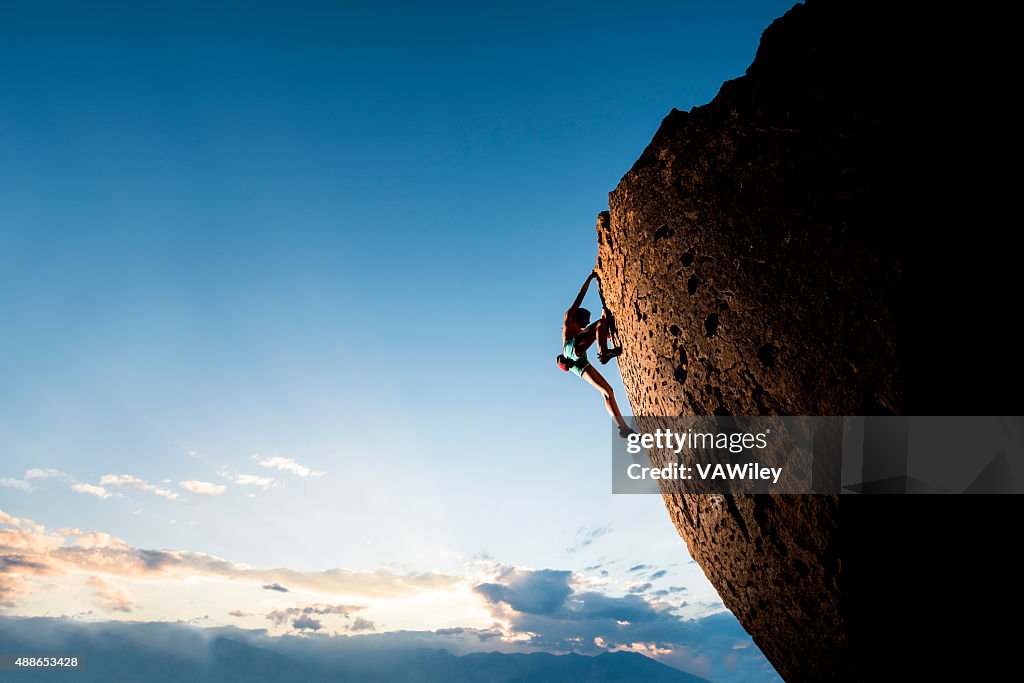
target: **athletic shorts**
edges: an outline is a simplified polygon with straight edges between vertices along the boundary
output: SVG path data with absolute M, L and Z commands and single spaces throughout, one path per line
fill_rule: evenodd
M 566 341 L 562 354 L 574 364 L 570 367 L 570 371 L 582 378 L 583 372 L 590 364 L 585 350 L 582 354 L 577 354 L 575 347 L 575 338 Z

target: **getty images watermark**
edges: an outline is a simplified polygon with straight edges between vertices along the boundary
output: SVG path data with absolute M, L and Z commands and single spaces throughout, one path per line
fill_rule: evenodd
M 649 449 L 667 450 L 678 457 L 685 448 L 688 452 L 710 452 L 721 450 L 734 454 L 767 449 L 770 428 L 755 434 L 740 432 L 696 432 L 690 427 L 684 432 L 674 432 L 670 429 L 657 428 L 653 433 L 634 433 L 627 438 L 626 451 L 633 456 Z M 776 484 L 784 468 L 763 466 L 757 462 L 730 463 L 693 461 L 692 466 L 686 466 L 680 458 L 659 468 L 634 462 L 627 466 L 626 474 L 631 479 L 668 479 L 691 480 L 695 477 L 705 480 L 740 480 L 769 479 Z
M 756 493 L 802 494 L 829 493 L 860 494 L 889 493 L 1024 493 L 1024 416 L 928 417 L 924 416 L 842 417 L 697 416 L 693 417 L 627 417 L 637 432 L 624 439 L 613 429 L 613 493 L 751 494 Z

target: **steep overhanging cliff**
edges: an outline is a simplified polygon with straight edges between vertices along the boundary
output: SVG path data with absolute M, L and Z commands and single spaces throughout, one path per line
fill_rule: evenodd
M 638 161 L 609 196 L 609 210 L 598 217 L 598 271 L 606 304 L 616 320 L 617 340 L 625 348 L 618 365 L 636 415 L 850 415 L 904 413 L 904 373 L 899 351 L 905 246 L 885 205 L 888 168 L 884 149 L 886 93 L 893 80 L 881 18 L 859 2 L 812 1 L 791 10 L 765 30 L 757 56 L 744 77 L 725 83 L 714 101 L 689 112 L 671 111 Z M 861 679 L 880 669 L 870 652 L 871 596 L 860 582 L 880 572 L 864 567 L 864 522 L 841 496 L 733 496 L 723 505 L 707 496 L 668 494 L 663 499 L 674 524 L 724 601 L 786 680 Z

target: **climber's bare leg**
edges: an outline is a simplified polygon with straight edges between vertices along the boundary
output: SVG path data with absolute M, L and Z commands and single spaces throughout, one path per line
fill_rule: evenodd
M 609 348 L 610 326 L 607 316 L 607 309 L 605 309 L 600 320 L 596 323 L 596 327 L 598 347 L 598 359 L 601 364 L 605 364 L 622 353 L 621 347 Z
M 605 313 L 603 310 L 602 316 L 597 322 L 597 335 L 598 349 L 599 353 L 603 353 L 608 349 L 609 327 Z
M 615 420 L 619 427 L 629 429 L 629 425 L 625 422 L 617 405 L 612 388 L 605 379 L 596 369 L 593 365 L 589 365 L 583 371 L 582 377 L 602 394 L 607 412 Z
M 575 347 L 578 353 L 582 353 L 588 349 L 597 340 L 599 344 L 598 351 L 602 351 L 606 348 L 608 336 L 608 327 L 605 318 L 602 318 L 586 327 L 576 338 Z
M 581 333 L 575 337 L 575 348 L 578 354 L 584 353 L 594 342 L 597 338 L 597 329 L 600 321 L 588 325 Z

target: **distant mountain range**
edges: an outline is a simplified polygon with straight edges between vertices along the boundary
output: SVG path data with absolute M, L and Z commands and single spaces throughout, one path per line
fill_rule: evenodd
M 50 656 L 74 654 L 85 657 L 85 665 L 80 671 L 41 671 L 18 674 L 18 681 L 74 679 L 75 683 L 177 683 L 181 682 L 256 683 L 618 683 L 699 683 L 707 681 L 633 652 L 618 652 L 589 656 L 573 654 L 478 652 L 456 656 L 444 650 L 385 644 L 366 637 L 342 638 L 269 637 L 261 632 L 229 628 L 199 628 L 183 624 L 114 622 L 90 623 L 64 619 L 4 617 L 0 619 L 0 653 Z

